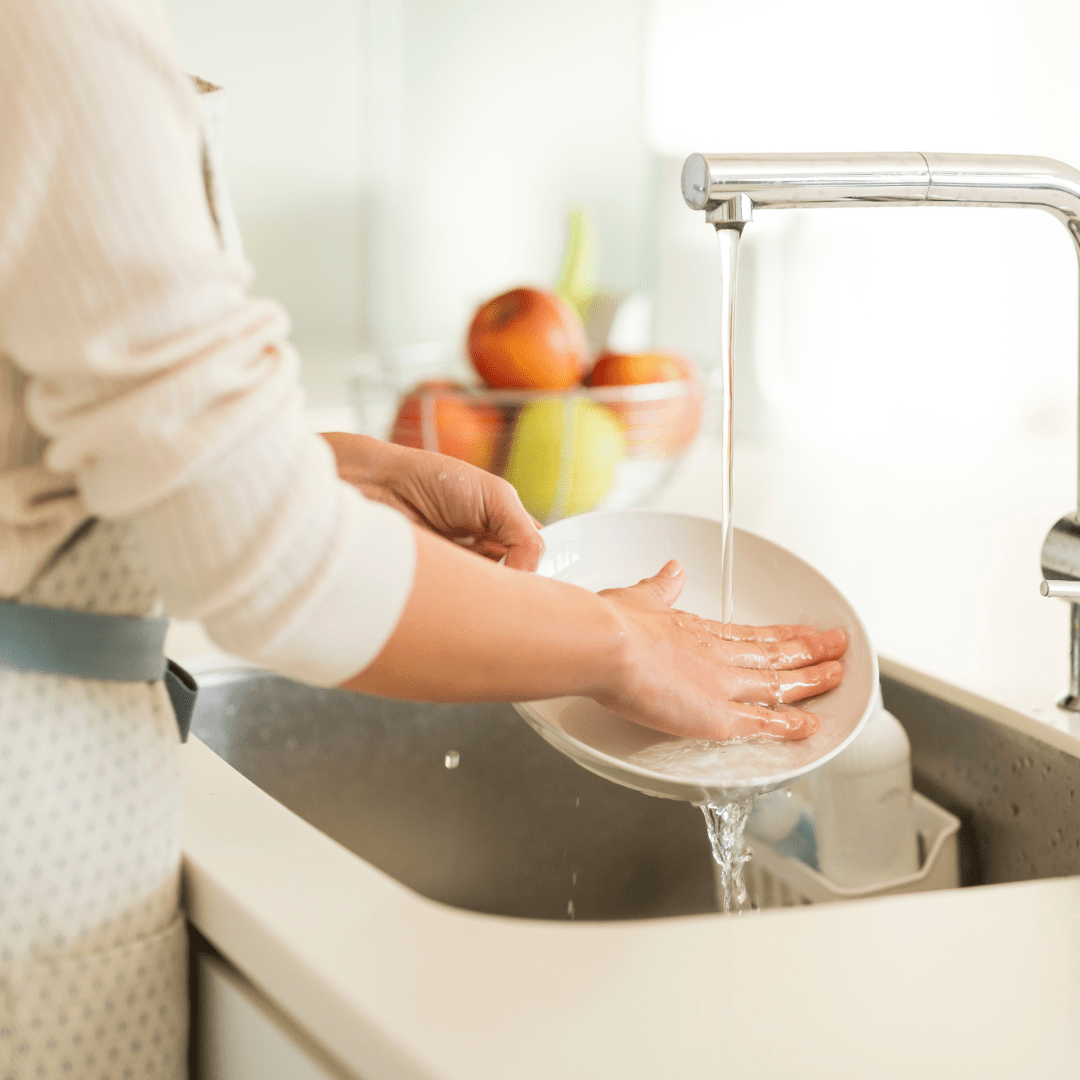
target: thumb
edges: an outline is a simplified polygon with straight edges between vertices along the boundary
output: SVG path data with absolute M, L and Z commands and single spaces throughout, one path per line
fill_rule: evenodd
M 672 605 L 682 592 L 685 576 L 682 566 L 677 560 L 671 560 L 663 566 L 657 574 L 652 577 L 644 579 L 633 587 L 648 593 L 657 601 L 667 606 Z
M 488 523 L 497 542 L 503 545 L 506 551 L 506 566 L 535 572 L 543 555 L 545 547 L 537 522 L 525 509 L 516 490 L 507 481 L 485 476 L 485 500 Z

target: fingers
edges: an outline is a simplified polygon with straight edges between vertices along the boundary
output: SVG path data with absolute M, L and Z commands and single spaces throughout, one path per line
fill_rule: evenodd
M 505 545 L 488 539 L 481 539 L 473 542 L 472 549 L 475 553 L 494 561 L 498 561 L 506 557 L 508 553 Z
M 796 709 L 773 710 L 757 704 L 740 704 L 732 702 L 729 708 L 728 715 L 717 723 L 718 731 L 709 737 L 718 740 L 762 736 L 785 740 L 802 740 L 815 733 L 820 725 L 819 719 L 815 714 Z
M 732 700 L 743 703 L 780 704 L 802 700 L 822 694 L 838 686 L 843 679 L 843 665 L 836 661 L 801 668 L 793 671 L 743 669 L 737 673 L 731 693 Z
M 654 600 L 667 606 L 671 606 L 681 593 L 685 580 L 685 576 L 681 564 L 676 560 L 669 560 L 654 577 L 644 579 L 633 586 L 628 591 L 648 594 Z
M 740 641 L 779 642 L 807 636 L 817 632 L 813 627 L 799 625 L 753 626 L 737 625 L 730 625 L 725 628 L 725 639 Z
M 529 571 L 535 571 L 544 552 L 544 544 L 534 518 L 525 510 L 515 489 L 506 481 L 493 476 L 485 476 L 483 517 L 487 520 L 493 544 L 502 545 L 505 550 L 507 567 Z
M 843 630 L 811 631 L 804 636 L 778 641 L 741 641 L 731 642 L 727 650 L 728 661 L 737 666 L 747 668 L 795 669 L 838 659 L 845 653 L 848 643 L 848 634 Z
M 534 531 L 530 534 L 527 534 L 516 540 L 512 539 L 505 543 L 506 557 L 506 566 L 516 569 L 532 572 L 536 570 L 544 552 L 544 544 L 538 533 Z

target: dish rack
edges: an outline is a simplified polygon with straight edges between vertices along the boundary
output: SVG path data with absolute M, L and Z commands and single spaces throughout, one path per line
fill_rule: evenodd
M 913 792 L 913 802 L 921 865 L 917 873 L 875 886 L 851 888 L 837 885 L 801 859 L 781 853 L 767 841 L 751 837 L 752 858 L 744 865 L 744 876 L 750 902 L 754 908 L 776 908 L 954 888 L 960 887 L 959 850 L 958 837 L 960 822 L 958 818 L 918 792 Z M 719 880 L 718 867 L 714 866 L 718 893 L 718 909 L 723 911 L 722 888 Z

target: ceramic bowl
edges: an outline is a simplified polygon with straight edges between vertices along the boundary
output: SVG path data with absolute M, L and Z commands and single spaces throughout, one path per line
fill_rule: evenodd
M 652 795 L 702 803 L 771 790 L 788 784 L 833 758 L 856 736 L 872 710 L 879 679 L 877 659 L 863 623 L 847 600 L 825 577 L 791 552 L 755 535 L 736 528 L 734 544 L 734 623 L 763 625 L 791 623 L 847 630 L 850 639 L 841 686 L 802 705 L 822 720 L 818 732 L 802 741 L 751 740 L 717 743 L 668 736 L 631 723 L 587 698 L 568 697 L 516 704 L 518 711 L 546 740 L 586 768 L 613 781 Z M 712 619 L 721 618 L 721 525 L 714 520 L 652 511 L 619 511 L 585 514 L 563 520 L 543 529 L 546 548 L 538 573 L 596 591 L 631 584 L 656 573 L 667 560 L 677 557 L 685 567 L 686 585 L 675 607 Z

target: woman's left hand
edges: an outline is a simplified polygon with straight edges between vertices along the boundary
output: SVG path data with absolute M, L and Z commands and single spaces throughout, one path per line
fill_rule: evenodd
M 545 547 L 538 531 L 539 525 L 525 510 L 514 488 L 505 480 L 450 456 L 404 447 L 362 435 L 343 433 L 324 433 L 322 437 L 330 444 L 336 459 L 338 474 L 368 498 L 389 505 L 422 526 L 466 546 L 480 555 L 497 561 L 505 556 L 507 566 L 530 571 L 535 570 Z

